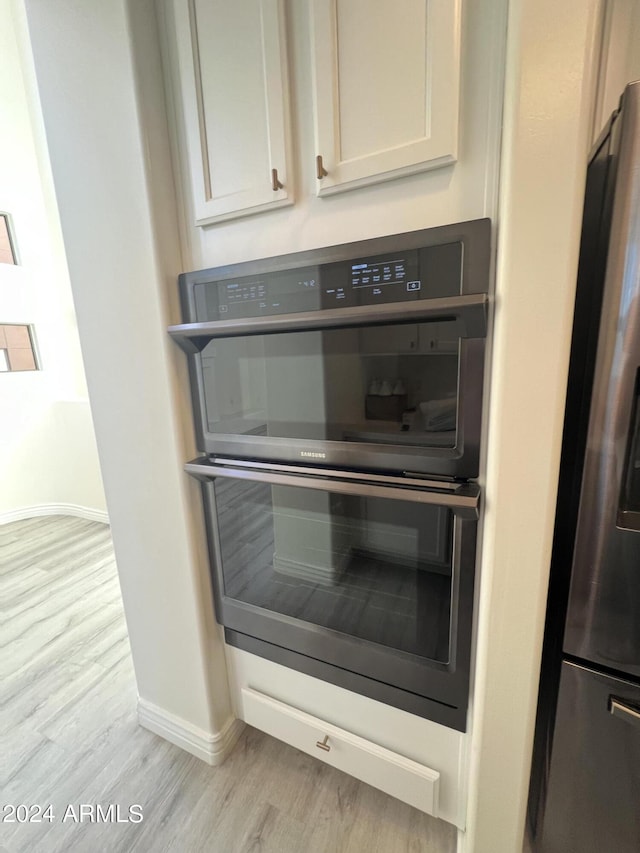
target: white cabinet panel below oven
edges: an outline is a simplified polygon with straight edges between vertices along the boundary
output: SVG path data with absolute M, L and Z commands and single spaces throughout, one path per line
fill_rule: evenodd
M 333 685 L 226 644 L 225 649 L 236 716 L 248 723 L 325 761 L 326 753 L 315 746 L 317 741 L 322 742 L 329 726 L 362 740 L 395 756 L 439 774 L 437 789 L 437 816 L 461 829 L 465 829 L 466 797 L 466 735 L 460 732 Z M 354 759 L 355 766 L 348 766 L 346 756 L 344 765 L 333 765 L 371 785 L 376 786 L 375 776 Z M 415 778 L 409 774 L 414 783 L 406 789 L 401 783 L 389 794 L 413 805 Z M 246 697 L 250 693 L 261 694 L 271 701 L 270 710 L 256 711 L 257 701 L 248 709 Z M 309 727 L 294 730 L 291 713 L 308 717 Z M 425 811 L 424 802 L 416 807 Z M 289 713 L 279 713 L 280 706 Z
M 347 773 L 433 816 L 439 816 L 439 772 L 395 753 L 359 736 L 249 688 L 242 688 L 242 695 L 245 722 Z

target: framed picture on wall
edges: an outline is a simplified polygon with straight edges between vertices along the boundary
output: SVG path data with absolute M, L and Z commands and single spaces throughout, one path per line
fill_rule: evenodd
M 0 212 L 0 263 L 18 265 L 18 259 L 16 245 L 10 213 Z

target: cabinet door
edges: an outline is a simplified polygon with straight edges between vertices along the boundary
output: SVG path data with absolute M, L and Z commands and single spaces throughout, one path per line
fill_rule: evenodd
M 177 72 L 183 110 L 184 134 L 196 224 L 202 225 L 254 213 L 293 202 L 288 85 L 283 0 L 172 0 L 177 40 Z
M 372 5 L 369 0 L 311 0 L 316 150 L 317 194 L 324 195 L 443 166 L 455 162 L 457 154 L 460 48 L 460 0 L 378 0 Z

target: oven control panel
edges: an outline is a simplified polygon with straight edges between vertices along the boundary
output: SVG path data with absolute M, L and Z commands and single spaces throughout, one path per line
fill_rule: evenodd
M 230 277 L 196 283 L 193 290 L 197 322 L 299 313 L 344 307 L 379 304 L 460 295 L 462 279 L 462 242 L 453 242 L 440 245 L 296 268 L 266 271 L 262 274 Z

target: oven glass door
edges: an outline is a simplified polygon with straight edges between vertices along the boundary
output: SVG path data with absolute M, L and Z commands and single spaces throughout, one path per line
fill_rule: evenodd
M 322 458 L 331 464 L 368 468 L 376 466 L 393 470 L 420 470 L 459 476 L 474 476 L 477 472 L 477 445 L 482 394 L 483 340 L 461 339 L 455 321 L 393 324 L 264 334 L 211 339 L 196 358 L 204 449 L 212 453 L 285 461 Z M 426 452 L 443 460 L 458 460 L 457 465 L 435 464 L 424 457 Z M 404 460 L 387 459 L 388 453 L 406 456 Z
M 211 463 L 192 464 L 186 468 L 205 480 L 219 620 L 227 627 L 413 692 L 424 692 L 426 670 L 440 683 L 448 702 L 456 698 L 452 675 L 461 670 L 463 678 L 468 666 L 477 509 L 477 486 L 446 486 L 440 491 L 398 485 L 403 478 L 378 478 L 364 482 L 335 479 L 314 475 L 288 475 L 272 470 L 235 470 Z
M 223 581 L 225 597 L 338 632 L 443 663 L 449 663 L 452 595 L 452 513 L 444 508 L 376 497 L 358 496 L 304 488 L 220 479 L 215 486 Z
M 458 379 L 458 338 L 453 323 L 413 323 L 318 331 L 293 332 L 212 340 L 201 353 L 208 433 L 252 435 L 298 439 L 403 443 L 414 446 L 456 446 Z

